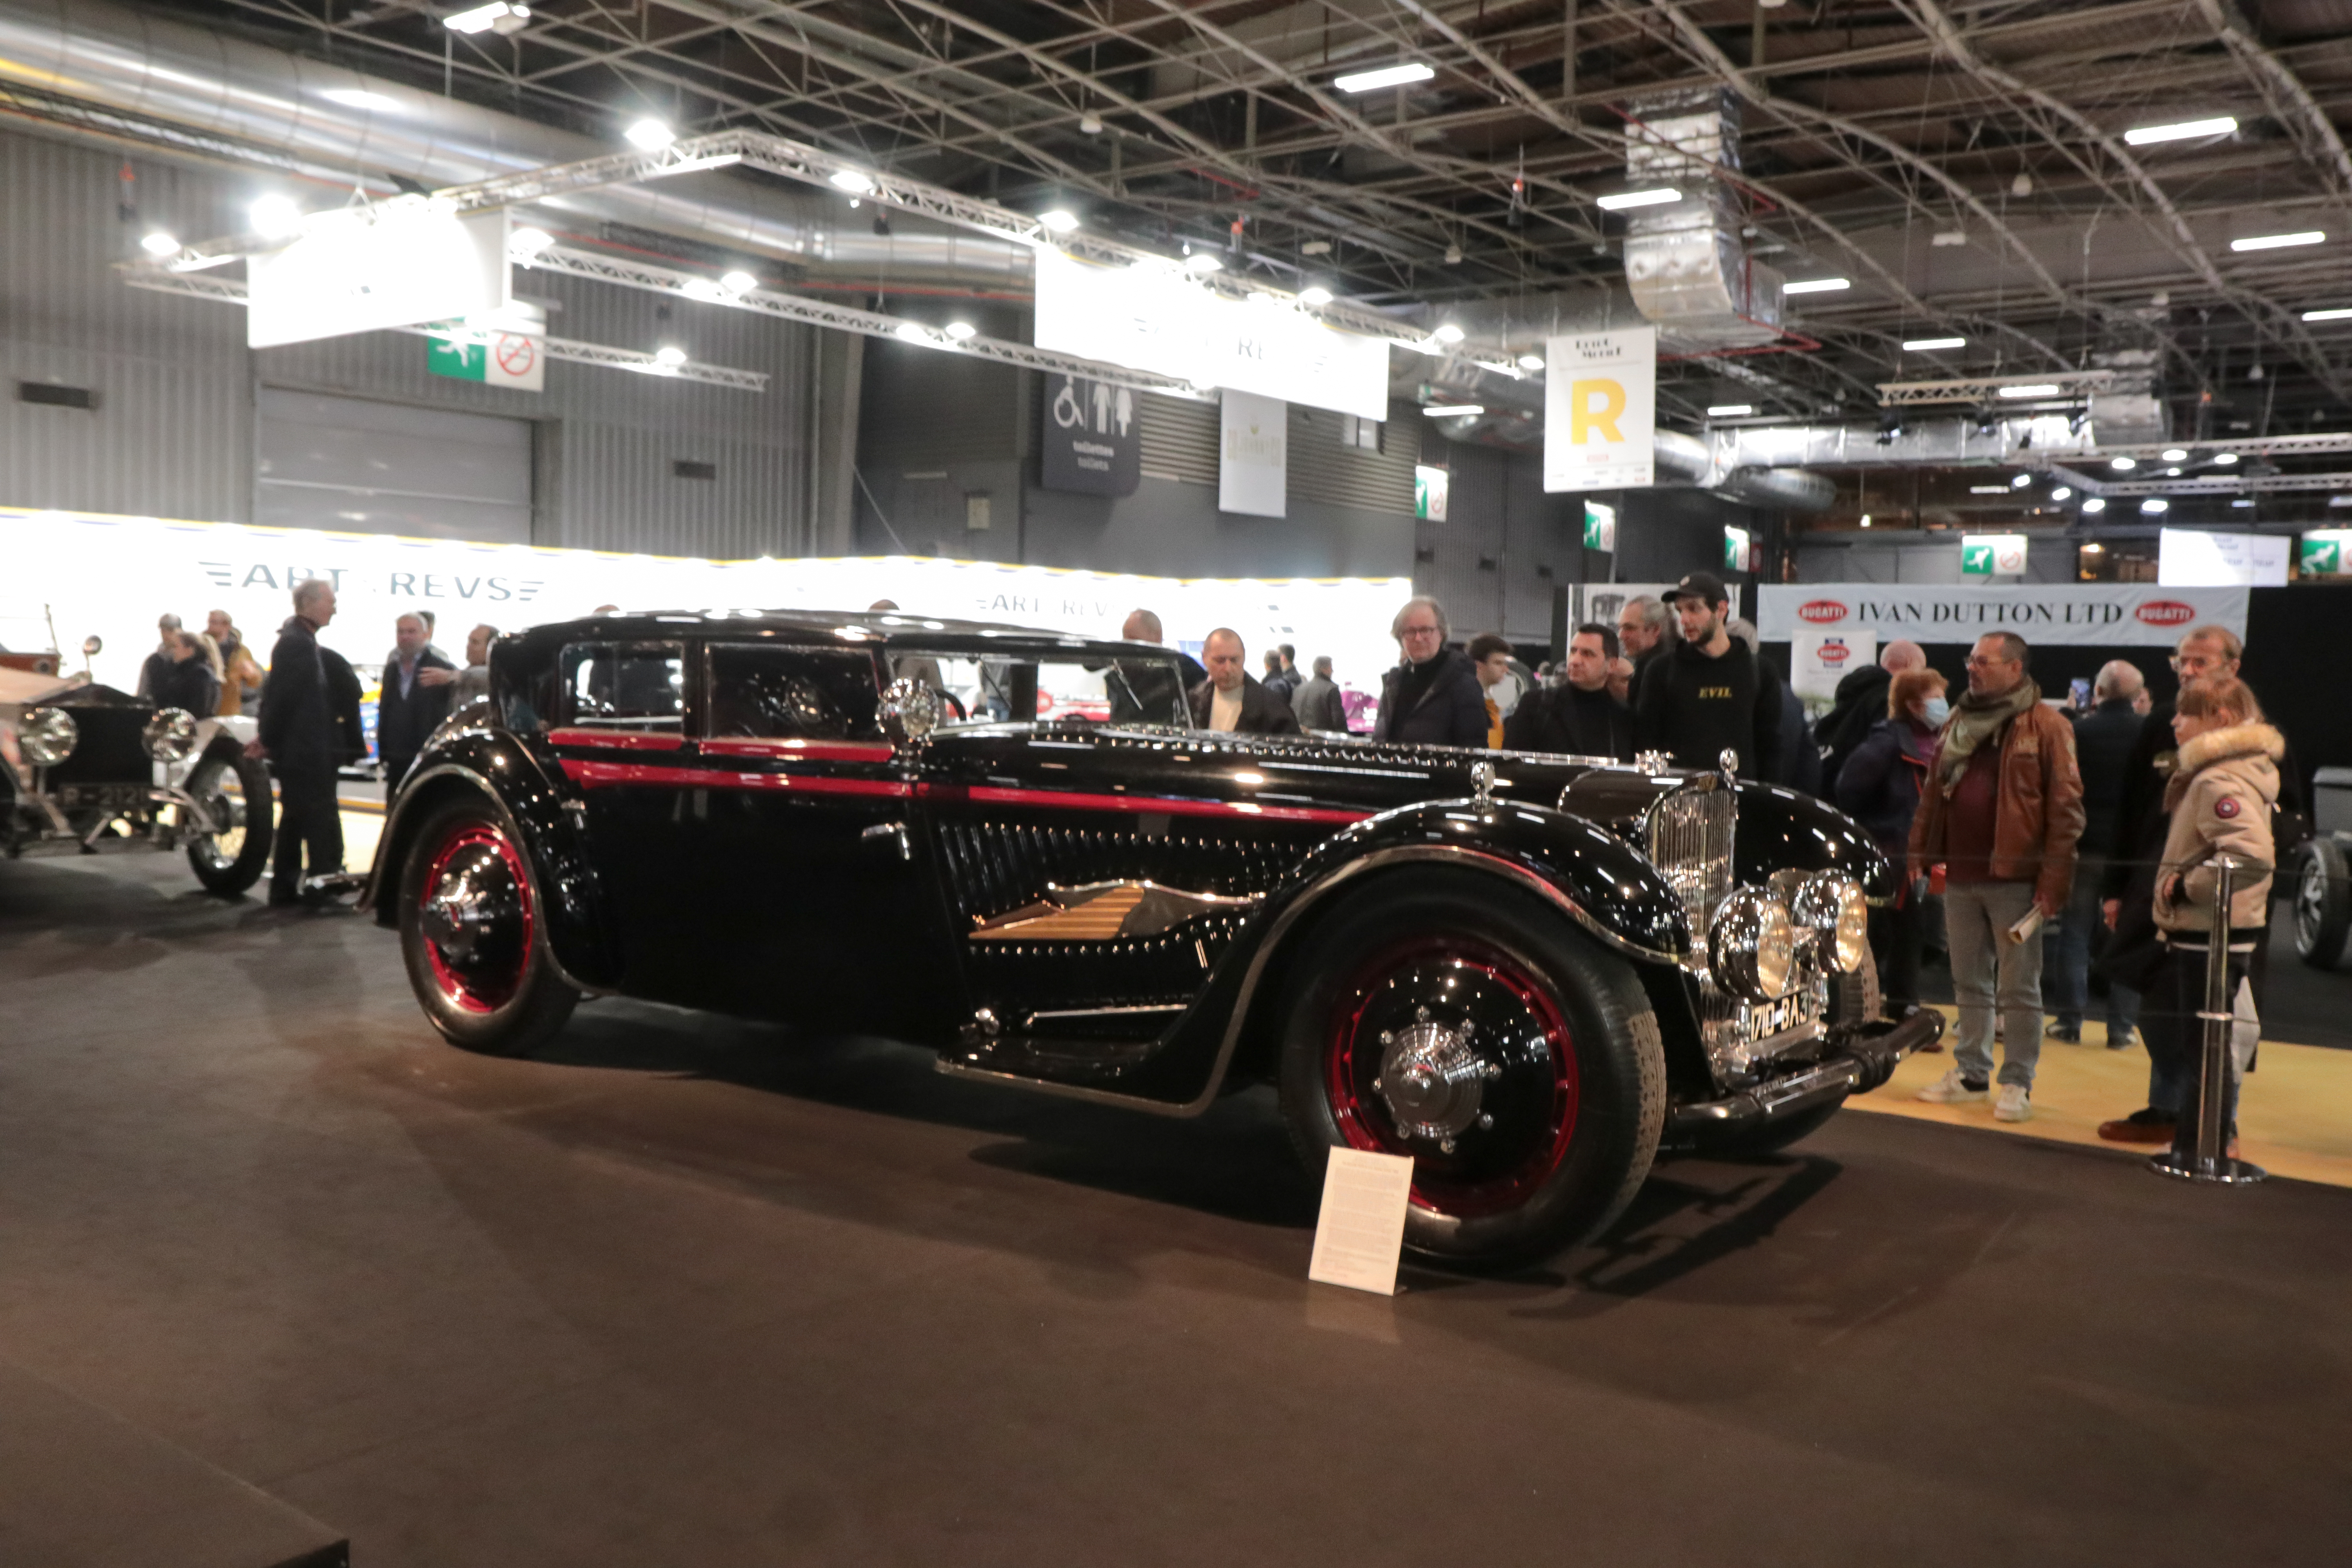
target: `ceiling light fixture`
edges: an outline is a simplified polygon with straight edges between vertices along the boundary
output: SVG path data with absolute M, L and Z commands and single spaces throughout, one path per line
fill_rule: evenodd
M 1851 279 L 1840 277 L 1788 281 L 1783 287 L 1783 294 L 1798 294 L 1841 291 L 1851 289 Z
M 673 370 L 688 362 L 688 355 L 682 348 L 672 344 L 666 344 L 657 348 L 653 357 L 654 363 L 658 366 Z
M 530 11 L 527 5 L 511 4 L 507 0 L 489 0 L 489 2 L 443 18 L 443 25 L 450 31 L 469 35 L 490 31 L 507 34 L 517 30 L 530 18 Z
M 181 247 L 175 237 L 166 232 L 159 230 L 151 232 L 140 241 L 141 248 L 149 255 L 160 258 L 176 254 Z
M 1186 257 L 1184 266 L 1193 273 L 1204 276 L 1222 270 L 1223 263 L 1217 256 L 1208 251 L 1200 251 Z
M 2133 470 L 2137 467 L 2137 460 L 2127 456 L 2118 456 L 2110 459 L 2110 466 L 2114 470 L 2121 472 Z
M 2325 308 L 2303 312 L 2300 319 L 2305 322 L 2326 321 L 2352 319 L 2352 308 Z
M 2240 460 L 2239 456 L 2233 452 L 2217 453 L 2210 460 L 2217 466 L 2235 466 Z
M 1318 284 L 1313 284 L 1300 290 L 1297 297 L 1299 303 L 1310 307 L 1319 307 L 1331 303 L 1334 297 L 1329 289 Z
M 1092 113 L 1083 114 L 1078 126 L 1082 133 L 1089 135 L 1098 135 L 1104 131 L 1104 124 L 1099 117 Z
M 1055 208 L 1041 214 L 1038 220 L 1043 227 L 1054 234 L 1068 234 L 1079 227 L 1079 221 L 1074 214 L 1064 208 Z
M 264 237 L 272 239 L 289 237 L 299 232 L 302 226 L 303 214 L 292 199 L 280 194 L 262 196 L 253 203 L 248 210 L 249 220 L 255 232 Z
M 2082 511 L 2085 514 L 2095 515 L 2105 511 L 2106 504 L 2104 499 L 2094 497 L 2085 500 L 2082 504 Z
M 2235 252 L 2249 252 L 2321 244 L 2327 238 L 2324 231 L 2298 231 L 2290 233 L 2254 237 L 2232 240 L 2231 248 Z
M 2159 515 L 2168 510 L 2168 500 L 2162 498 L 2149 498 L 2140 502 L 2139 510 L 2144 515 Z
M 725 273 L 719 280 L 721 288 L 730 293 L 739 295 L 749 291 L 758 287 L 758 279 L 748 271 L 738 268 Z
M 1964 348 L 1968 341 L 1963 337 L 1948 337 L 1927 338 L 1905 341 L 1901 345 L 1906 352 L 1934 352 Z
M 1476 405 L 1425 406 L 1423 411 L 1426 416 L 1473 416 L 1486 414 L 1485 406 Z
M 2161 459 L 2167 462 L 2182 462 L 2188 460 L 2189 453 L 2185 448 L 2172 447 L 2165 450 L 2161 453 Z
M 957 342 L 967 342 L 977 335 L 977 330 L 969 322 L 959 320 L 950 321 L 944 330 L 947 336 Z
M 1747 404 L 1728 404 L 1707 406 L 1706 412 L 1709 417 L 1729 417 L 1753 415 L 1754 405 Z
M 2032 482 L 2032 477 L 2027 474 L 2020 474 L 2013 477 L 2010 482 L 2012 489 L 2021 489 L 2027 488 Z
M 1931 237 L 1931 246 L 1935 247 L 1962 247 L 1967 244 L 1967 233 L 1962 230 L 1936 231 Z
M 2125 139 L 2129 145 L 2141 146 L 2176 141 L 2221 136 L 2233 133 L 2239 127 L 2235 117 L 2222 116 L 2210 119 L 2137 128 L 2126 131 Z
M 2051 493 L 2051 499 L 2056 501 L 2063 501 L 2072 498 L 2074 492 L 2071 487 L 2062 485 L 2054 488 Z
M 554 243 L 553 237 L 546 230 L 534 226 L 527 226 L 515 230 L 509 235 L 509 245 L 510 255 L 531 257 L 547 248 Z
M 631 144 L 646 151 L 658 151 L 668 146 L 677 140 L 676 133 L 663 120 L 648 117 L 635 121 L 625 129 L 625 137 Z
M 1530 372 L 1539 372 L 1546 368 L 1546 362 L 1542 356 L 1536 353 L 1530 353 L 1519 355 L 1517 362 L 1521 370 Z
M 1465 336 L 1464 330 L 1455 324 L 1447 322 L 1438 326 L 1432 334 L 1436 342 L 1450 345 L 1462 342 Z
M 895 330 L 895 335 L 903 341 L 919 343 L 927 343 L 932 342 L 932 335 L 928 329 L 917 323 L 909 321 L 898 324 Z
M 1603 195 L 1597 198 L 1597 205 L 1604 210 L 1618 211 L 1674 203 L 1683 199 L 1678 189 L 1662 187 Z
M 875 190 L 875 182 L 869 175 L 854 169 L 841 169 L 829 175 L 829 183 L 836 188 L 856 195 L 862 195 Z
M 1870 529 L 1873 525 L 1873 515 L 1866 512 L 1860 515 L 1859 526 L 1864 529 Z
M 1406 85 L 1432 79 L 1436 75 L 1433 68 L 1423 63 L 1412 62 L 1339 76 L 1334 79 L 1333 85 L 1339 90 L 1350 93 L 1363 93 L 1389 87 Z
M 2009 492 L 2009 488 L 2001 485 L 1975 485 L 1969 487 L 1969 493 L 1974 495 L 2006 496 Z
M 2002 398 L 2017 399 L 2054 397 L 2061 395 L 2061 388 L 2053 384 L 2022 384 L 2003 386 L 1998 389 L 1998 395 Z

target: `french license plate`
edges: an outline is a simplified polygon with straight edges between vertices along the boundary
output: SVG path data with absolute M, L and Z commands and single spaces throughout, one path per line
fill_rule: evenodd
M 1800 995 L 1792 995 L 1769 1003 L 1747 1005 L 1744 1010 L 1746 1028 L 1751 1040 L 1764 1040 L 1801 1026 L 1808 1021 Z
M 99 809 L 119 811 L 136 809 L 147 804 L 147 785 L 131 784 L 69 784 L 59 786 L 59 805 L 66 810 Z

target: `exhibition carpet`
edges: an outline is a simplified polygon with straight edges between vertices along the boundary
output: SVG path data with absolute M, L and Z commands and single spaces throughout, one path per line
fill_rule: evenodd
M 653 1005 L 597 1003 L 534 1059 L 480 1058 L 446 1047 L 419 1017 L 392 935 L 360 919 L 206 899 L 174 856 L 0 861 L 0 1340 L 8 1367 L 330 1525 L 367 1568 L 621 1568 L 707 1563 L 832 1565 L 1627 1563 L 1659 1568 L 1745 1564 L 2335 1564 L 2352 1533 L 2351 1192 L 2287 1178 L 2234 1192 L 2162 1182 L 2103 1152 L 1883 1115 L 1843 1115 L 1785 1156 L 1664 1164 L 1610 1236 L 1539 1268 L 1493 1279 L 1410 1268 L 1395 1299 L 1307 1284 L 1317 1190 L 1291 1159 L 1270 1094 L 1254 1089 L 1180 1122 L 940 1078 L 926 1053 L 876 1039 L 819 1038 Z
M 2096 1127 L 2147 1105 L 2148 1060 L 2144 1049 L 2107 1050 L 2104 1023 L 2086 1020 L 2081 1046 L 2045 1039 L 2037 1068 L 2031 1121 L 2011 1124 L 1994 1121 L 1990 1100 L 1960 1106 L 1920 1102 L 1915 1095 L 1953 1066 L 1948 1028 L 1945 1051 L 1906 1058 L 1886 1087 L 1848 1102 L 1858 1110 L 1986 1131 L 2092 1148 L 2142 1163 L 2156 1150 L 2105 1142 L 2096 1137 Z M 2242 1082 L 2239 1116 L 2242 1157 L 2276 1175 L 2352 1188 L 2352 1051 L 2263 1039 L 2254 1070 Z M 2352 984 L 2338 979 L 2348 1003 L 2352 1003 Z M 1956 1009 L 1937 1006 L 1949 1021 Z

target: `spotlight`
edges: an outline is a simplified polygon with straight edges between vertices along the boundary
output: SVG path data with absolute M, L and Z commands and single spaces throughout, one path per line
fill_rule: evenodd
M 2013 477 L 2011 482 L 2011 489 L 2021 489 L 2029 487 L 2032 482 L 2031 475 L 2026 474 L 2020 474 Z
M 1079 226 L 1079 221 L 1076 216 L 1066 209 L 1055 208 L 1041 214 L 1039 219 L 1041 226 L 1050 232 L 1058 235 L 1072 232 Z
M 1461 342 L 1465 335 L 1462 328 L 1448 321 L 1438 326 L 1431 335 L 1440 343 L 1450 345 Z
M 509 3 L 506 0 L 490 0 L 487 3 L 442 18 L 445 27 L 454 32 L 469 35 L 490 31 L 504 35 L 519 30 L 530 17 L 529 5 Z
M 2240 460 L 2239 456 L 2231 451 L 2215 454 L 2211 460 L 2216 466 L 2235 466 Z
M 683 349 L 675 345 L 666 344 L 658 347 L 654 355 L 654 363 L 660 366 L 674 369 L 687 363 L 688 355 Z
M 947 336 L 959 342 L 967 341 L 977 335 L 977 331 L 971 323 L 960 320 L 951 321 L 943 329 Z
M 1205 276 L 1222 270 L 1223 264 L 1220 258 L 1213 253 L 1204 250 L 1193 253 L 1185 258 L 1184 264 L 1187 269 L 1196 274 Z
M 919 343 L 929 343 L 932 340 L 931 333 L 924 327 L 913 322 L 902 322 L 895 330 L 895 335 L 903 341 Z
M 2139 510 L 2144 515 L 2160 515 L 2168 510 L 2168 500 L 2162 498 L 2149 498 L 2140 502 Z
M 875 181 L 868 175 L 855 169 L 842 169 L 829 176 L 829 183 L 835 187 L 855 195 L 862 195 L 875 190 Z
M 290 237 L 300 232 L 304 216 L 291 198 L 281 195 L 269 195 L 254 201 L 248 211 L 249 220 L 255 232 L 263 237 L 273 239 Z
M 1303 289 L 1297 297 L 1299 303 L 1310 307 L 1319 307 L 1331 303 L 1334 297 L 1329 289 L 1318 283 Z
M 160 258 L 176 254 L 181 247 L 176 238 L 169 233 L 159 230 L 149 233 L 140 241 L 141 248 L 149 255 Z
M 2080 510 L 2086 515 L 2095 515 L 2105 512 L 2106 503 L 2104 499 L 2095 497 L 2084 500 Z
M 1539 354 L 1529 353 L 1519 355 L 1517 363 L 1521 370 L 1533 373 L 1542 371 L 1546 365 L 1544 358 Z
M 676 139 L 676 133 L 667 123 L 656 118 L 644 118 L 629 125 L 624 132 L 625 140 L 641 150 L 656 151 L 669 146 Z
M 2189 456 L 2185 448 L 2173 447 L 2164 450 L 2161 454 L 2161 459 L 2168 463 L 2185 462 Z
M 2137 465 L 2136 459 L 2127 456 L 2117 456 L 2110 460 L 2111 468 L 2119 472 L 2132 471 Z
M 1104 131 L 1104 124 L 1099 117 L 1092 113 L 1087 113 L 1080 118 L 1079 128 L 1082 133 L 1089 135 L 1098 135 Z
M 2051 500 L 2057 501 L 2063 501 L 2072 498 L 2074 492 L 2071 487 L 2063 485 L 2054 488 L 2051 493 Z
M 509 254 L 526 258 L 535 256 L 553 244 L 553 237 L 544 230 L 533 226 L 514 230 L 509 237 Z
M 719 280 L 719 286 L 729 293 L 738 295 L 750 291 L 758 286 L 758 279 L 752 273 L 740 269 L 734 269 L 724 274 Z

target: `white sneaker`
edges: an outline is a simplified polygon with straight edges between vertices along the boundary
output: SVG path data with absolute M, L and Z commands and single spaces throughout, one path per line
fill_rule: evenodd
M 2029 1089 L 2023 1084 L 2001 1084 L 1994 1110 L 1995 1120 L 2005 1122 L 2021 1122 L 2031 1119 L 2032 1112 Z
M 1916 1097 L 1919 1100 L 1938 1103 L 1958 1103 L 1981 1101 L 1988 1098 L 1990 1089 L 1984 1085 L 1970 1086 L 1963 1079 L 1958 1068 L 1953 1068 L 1936 1082 L 1919 1091 Z

